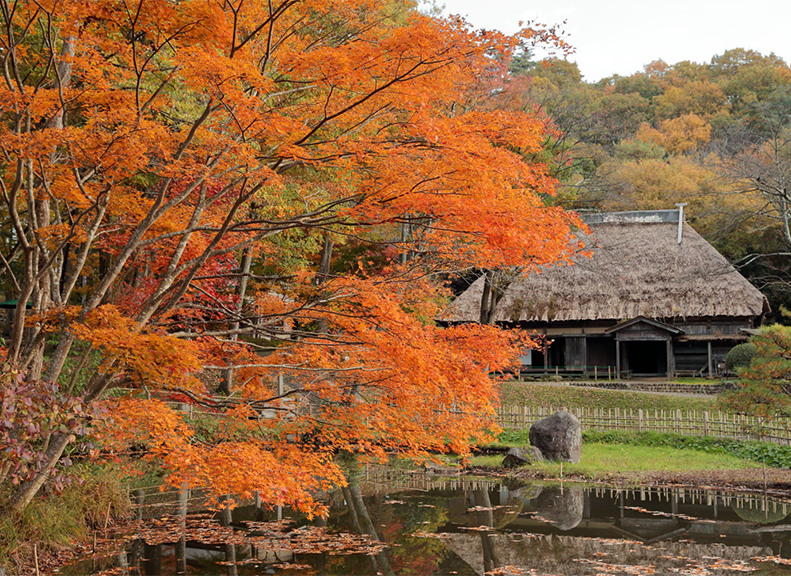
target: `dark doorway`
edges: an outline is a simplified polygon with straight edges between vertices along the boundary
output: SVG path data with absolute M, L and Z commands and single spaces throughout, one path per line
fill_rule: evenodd
M 667 374 L 667 345 L 665 341 L 630 341 L 624 343 L 624 350 L 626 358 L 626 368 L 636 375 L 652 375 Z
M 595 366 L 600 373 L 606 373 L 609 366 L 615 369 L 616 363 L 616 356 L 615 341 L 612 337 L 607 336 L 603 337 L 589 337 L 587 340 L 587 360 L 588 370 L 592 372 Z

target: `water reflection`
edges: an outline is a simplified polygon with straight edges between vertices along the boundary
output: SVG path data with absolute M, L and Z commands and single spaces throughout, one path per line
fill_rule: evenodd
M 138 538 L 94 564 L 95 560 L 62 569 L 63 574 L 101 573 L 103 569 L 115 574 L 219 574 L 241 576 L 250 574 L 389 575 L 402 574 L 482 575 L 486 573 L 584 575 L 633 573 L 681 574 L 708 569 L 716 574 L 777 573 L 779 559 L 764 564 L 751 559 L 791 556 L 790 503 L 762 496 L 728 495 L 709 490 L 675 490 L 667 488 L 617 489 L 576 485 L 510 483 L 460 479 L 442 480 L 406 475 L 398 485 L 388 471 L 389 484 L 370 476 L 325 497 L 331 513 L 328 519 L 311 521 L 286 512 L 294 524 L 277 523 L 280 512 L 263 508 L 259 502 L 232 510 L 224 509 L 212 520 L 196 519 L 187 491 L 175 494 L 172 506 L 142 507 L 141 517 L 155 516 L 164 508 L 174 516 L 162 524 L 165 537 L 137 529 Z

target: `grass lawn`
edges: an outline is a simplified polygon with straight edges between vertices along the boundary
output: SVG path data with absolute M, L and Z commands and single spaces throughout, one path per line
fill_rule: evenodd
M 743 459 L 727 454 L 711 453 L 695 450 L 688 450 L 665 447 L 652 447 L 617 444 L 604 444 L 593 443 L 584 445 L 581 461 L 575 464 L 563 463 L 563 475 L 583 475 L 591 477 L 603 477 L 615 471 L 621 473 L 658 471 L 675 472 L 685 472 L 715 470 L 736 470 L 762 467 L 759 463 Z M 504 454 L 475 456 L 470 460 L 473 466 L 500 466 Z M 534 464 L 530 467 L 549 476 L 560 476 L 560 463 L 543 462 Z
M 608 409 L 679 410 L 716 410 L 716 396 L 704 397 L 651 393 L 576 387 L 568 386 L 519 382 L 503 382 L 500 386 L 502 404 L 520 406 L 524 405 L 574 408 L 579 407 Z

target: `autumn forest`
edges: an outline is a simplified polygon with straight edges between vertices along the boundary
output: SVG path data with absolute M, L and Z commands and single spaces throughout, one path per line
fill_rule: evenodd
M 557 201 L 566 208 L 577 210 L 629 210 L 673 208 L 676 203 L 686 202 L 690 222 L 769 297 L 775 312 L 789 300 L 788 254 L 791 247 L 787 185 L 791 172 L 791 68 L 780 58 L 736 47 L 703 63 L 685 61 L 670 65 L 660 60 L 645 64 L 644 71 L 626 77 L 614 76 L 593 84 L 582 82 L 576 64 L 563 60 L 532 62 L 527 53 L 517 56 L 510 68 L 521 88 L 516 92 L 552 120 L 561 135 L 548 138 L 544 154 L 551 171 L 563 184 Z
M 271 3 L 231 0 L 0 0 L 2 79 L 0 86 L 0 282 L 5 302 L 0 395 L 0 501 L 7 512 L 19 515 L 35 501 L 75 481 L 76 471 L 112 461 L 124 475 L 155 465 L 167 486 L 204 488 L 215 501 L 252 498 L 321 515 L 317 492 L 345 482 L 336 455 L 421 457 L 447 452 L 468 456 L 471 444 L 489 439 L 497 392 L 489 373 L 508 368 L 531 339 L 487 324 L 440 328 L 434 321 L 459 284 L 490 269 L 566 262 L 579 248 L 573 234 L 583 225 L 574 211 L 666 208 L 687 201 L 688 219 L 778 305 L 789 299 L 791 136 L 791 69 L 781 59 L 738 48 L 713 57 L 709 64 L 650 62 L 642 73 L 585 83 L 556 29 L 533 25 L 513 36 L 475 30 L 462 20 L 422 13 L 408 0 L 279 0 Z M 184 405 L 217 415 L 209 434 L 184 418 Z M 553 50 L 557 58 L 538 63 L 531 58 L 535 45 Z

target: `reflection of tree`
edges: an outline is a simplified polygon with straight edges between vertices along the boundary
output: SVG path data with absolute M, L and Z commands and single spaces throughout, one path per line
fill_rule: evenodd
M 472 502 L 475 507 L 480 507 L 481 509 L 476 511 L 476 515 L 479 526 L 486 526 L 494 529 L 494 516 L 488 490 L 484 489 L 478 489 L 472 491 Z M 498 555 L 492 539 L 493 534 L 485 531 L 479 531 L 483 550 L 485 572 L 489 572 L 499 566 Z
M 357 480 L 353 478 L 348 487 L 344 487 L 344 491 L 353 521 L 355 525 L 355 530 L 359 528 L 360 534 L 367 534 L 377 541 L 381 540 L 372 522 L 366 506 Z M 386 553 L 384 550 L 371 557 L 385 576 L 395 576 Z
M 228 576 L 238 576 L 236 561 L 236 546 L 232 543 L 228 543 L 224 545 L 225 551 L 225 560 L 227 563 L 227 572 Z M 219 516 L 219 521 L 222 526 L 230 526 L 232 522 L 232 512 L 229 506 L 224 506 L 221 510 Z
M 158 576 L 162 573 L 162 560 L 164 552 L 162 544 L 152 545 L 145 544 L 145 560 L 144 564 L 145 568 L 145 575 Z
M 185 487 L 179 491 L 178 500 L 178 515 L 181 520 L 182 535 L 178 542 L 175 544 L 176 570 L 178 574 L 186 574 L 186 517 L 188 508 L 189 494 L 189 489 Z
M 372 535 L 368 528 L 374 527 L 379 540 L 388 544 L 386 560 L 395 574 L 410 573 L 414 574 L 441 573 L 456 569 L 457 565 L 441 568 L 450 555 L 443 541 L 436 538 L 412 537 L 415 532 L 433 533 L 448 520 L 447 498 L 442 496 L 427 498 L 424 492 L 418 497 L 402 493 L 397 497 L 401 499 L 395 504 L 382 494 L 363 496 L 364 482 L 355 489 L 356 497 L 348 486 L 337 492 L 344 497 L 336 500 L 339 505 L 333 505 L 330 520 L 336 530 L 351 530 L 364 535 Z M 361 558 L 357 557 L 343 557 L 344 564 L 339 571 L 346 573 L 358 572 L 364 568 L 354 563 Z M 381 571 L 376 559 L 371 558 L 372 568 L 376 571 Z M 366 524 L 365 515 L 370 519 L 370 525 Z M 333 561 L 342 557 L 332 556 Z M 362 507 L 358 505 L 363 497 Z

